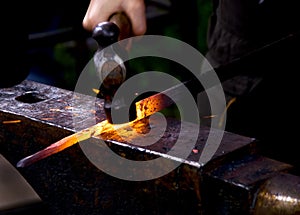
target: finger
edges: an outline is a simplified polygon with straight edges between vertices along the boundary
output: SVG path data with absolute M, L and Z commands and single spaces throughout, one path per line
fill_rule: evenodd
M 134 35 L 141 35 L 145 34 L 146 30 L 146 22 L 145 5 L 143 0 L 140 0 L 136 1 L 131 1 L 127 2 L 127 4 L 123 6 L 124 10 L 124 11 L 128 16 L 131 22 L 132 26 L 132 30 Z
M 116 4 L 112 4 L 106 1 L 102 0 L 91 0 L 88 8 L 83 20 L 82 24 L 85 29 L 89 31 L 92 31 L 98 23 L 106 21 L 108 21 L 109 17 L 114 13 L 121 10 L 121 8 L 118 3 L 114 2 Z

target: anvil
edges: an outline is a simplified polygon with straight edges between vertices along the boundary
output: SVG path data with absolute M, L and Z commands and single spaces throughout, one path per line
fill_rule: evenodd
M 144 146 L 120 139 L 120 135 L 114 132 L 91 138 L 91 141 L 83 143 L 91 146 L 89 153 L 104 160 L 111 158 L 102 150 L 105 144 L 119 156 L 125 159 L 140 161 L 162 158 L 166 161 L 179 162 L 179 166 L 167 174 L 149 181 L 137 181 L 123 180 L 115 177 L 96 167 L 88 158 L 78 144 L 25 168 L 18 169 L 49 207 L 52 214 L 80 214 L 85 213 L 92 214 L 107 213 L 170 214 L 195 214 L 225 211 L 250 214 L 255 200 L 266 201 L 264 193 L 272 195 L 274 185 L 279 191 L 288 186 L 299 183 L 299 177 L 287 174 L 293 167 L 288 164 L 260 155 L 258 144 L 259 140 L 229 132 L 225 132 L 219 147 L 211 160 L 203 166 L 198 162 L 210 129 L 189 123 L 190 133 L 183 134 L 187 141 L 194 131 L 200 131 L 196 144 L 188 157 L 172 156 L 167 155 L 178 137 L 180 126 L 184 123 L 172 118 L 167 118 L 167 129 L 154 145 Z M 81 109 L 73 104 L 74 92 L 46 85 L 32 81 L 27 80 L 11 88 L 0 89 L 1 100 L 0 109 L 1 130 L 0 134 L 1 152 L 14 166 L 19 159 L 41 149 L 77 131 L 74 125 L 73 117 L 80 121 L 81 128 L 86 128 L 105 119 L 105 115 L 103 111 L 103 100 L 96 99 L 92 110 Z M 83 101 L 90 102 L 90 96 L 76 94 L 76 98 L 80 97 Z M 185 146 L 181 145 L 174 150 L 185 150 Z M 261 205 L 257 204 L 256 210 L 264 211 Z M 299 192 L 295 192 L 294 199 L 299 200 Z M 130 131 L 130 127 L 121 129 L 125 133 Z M 151 128 L 155 130 L 155 118 Z M 138 143 L 142 143 L 144 139 L 137 139 Z M 215 203 L 210 201 L 218 197 Z M 257 200 L 257 192 L 261 194 Z M 235 207 L 226 207 L 231 205 Z

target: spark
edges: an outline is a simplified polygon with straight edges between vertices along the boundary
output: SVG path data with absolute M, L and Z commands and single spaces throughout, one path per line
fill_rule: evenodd
M 92 89 L 94 93 L 99 94 L 100 92 L 100 90 L 95 88 Z
M 218 115 L 209 115 L 205 116 L 202 116 L 202 118 L 207 119 L 216 117 Z
M 223 127 L 222 126 L 224 122 L 225 114 L 230 106 L 236 101 L 236 97 L 233 97 L 233 98 L 229 100 L 225 108 L 225 109 L 222 114 L 220 118 L 219 125 L 219 127 Z
M 20 120 L 8 120 L 6 121 L 1 122 L 4 124 L 10 124 L 19 123 L 22 121 Z

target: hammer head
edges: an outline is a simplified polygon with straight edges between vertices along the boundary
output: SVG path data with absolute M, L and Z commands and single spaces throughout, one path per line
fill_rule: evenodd
M 92 37 L 97 41 L 98 45 L 98 49 L 94 55 L 93 59 L 96 70 L 97 75 L 101 83 L 99 96 L 104 99 L 104 108 L 108 122 L 112 123 L 111 110 L 114 109 L 114 111 L 119 112 L 125 105 L 123 101 L 114 101 L 113 103 L 113 98 L 117 90 L 120 86 L 125 80 L 126 76 L 126 68 L 121 57 L 119 55 L 114 48 L 117 44 L 120 32 L 119 27 L 115 23 L 111 22 L 101 22 L 94 28 Z M 125 120 L 123 119 L 113 123 L 120 123 Z
M 120 30 L 118 26 L 115 23 L 106 21 L 108 22 L 102 22 L 100 23 L 93 29 L 92 36 L 97 42 L 100 50 L 118 41 L 118 40 L 120 34 Z

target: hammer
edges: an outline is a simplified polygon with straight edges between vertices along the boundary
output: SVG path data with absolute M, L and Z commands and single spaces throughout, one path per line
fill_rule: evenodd
M 125 81 L 127 72 L 124 64 L 120 55 L 116 51 L 112 45 L 120 40 L 124 39 L 129 37 L 131 32 L 131 25 L 129 19 L 124 12 L 119 12 L 112 15 L 109 19 L 109 21 L 102 22 L 97 25 L 93 30 L 92 34 L 92 38 L 95 39 L 98 44 L 98 48 L 93 57 L 94 63 L 96 69 L 96 73 L 101 82 L 100 91 L 98 95 L 104 99 L 104 109 L 108 123 L 112 123 L 112 118 L 111 114 L 112 110 L 122 113 L 122 111 L 120 111 L 125 105 L 123 101 L 114 101 L 113 103 L 113 98 L 117 90 L 121 84 Z M 123 118 L 125 117 L 123 116 L 116 119 Z M 116 123 L 123 123 L 120 121 Z

